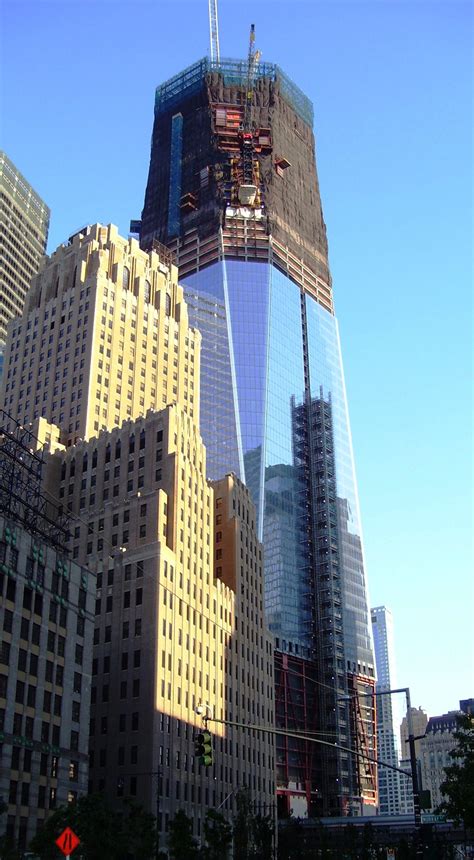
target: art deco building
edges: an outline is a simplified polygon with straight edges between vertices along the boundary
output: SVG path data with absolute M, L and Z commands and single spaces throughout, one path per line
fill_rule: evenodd
M 40 272 L 33 280 L 26 302 L 23 316 L 11 323 L 10 336 L 5 354 L 5 371 L 2 388 L 5 410 L 25 424 L 41 416 L 60 428 L 62 442 L 67 446 L 121 424 L 123 420 L 145 414 L 149 408 L 157 410 L 180 397 L 185 411 L 193 417 L 199 395 L 194 353 L 196 333 L 179 319 L 183 308 L 182 291 L 177 285 L 177 271 L 156 254 L 141 252 L 136 241 L 122 239 L 114 226 L 94 225 L 77 234 L 46 259 Z
M 2 355 L 6 336 L 6 327 L 9 320 L 21 314 L 26 294 L 32 278 L 37 272 L 46 248 L 48 234 L 50 210 L 2 150 L 0 152 L 0 351 Z
M 115 228 L 96 225 L 77 234 L 48 260 L 32 285 L 23 319 L 12 323 L 4 387 L 8 409 L 23 421 L 42 421 L 42 434 L 52 439 L 57 450 L 49 459 L 45 489 L 72 518 L 73 528 L 69 548 L 73 559 L 97 571 L 91 728 L 91 789 L 105 792 L 118 805 L 126 797 L 136 798 L 159 817 L 162 845 L 169 817 L 180 807 L 193 816 L 196 836 L 207 808 L 220 806 L 230 814 L 238 787 L 248 786 L 253 800 L 271 810 L 274 797 L 274 752 L 272 736 L 213 722 L 214 767 L 200 767 L 194 756 L 194 736 L 204 723 L 195 710 L 201 703 L 207 716 L 235 722 L 274 724 L 273 683 L 273 642 L 264 625 L 262 551 L 257 535 L 255 509 L 241 480 L 229 475 L 210 486 L 206 477 L 206 453 L 199 432 L 199 332 L 190 327 L 182 290 L 176 282 L 177 270 L 156 252 L 144 253 L 135 240 L 122 240 Z
M 430 804 L 428 811 L 435 812 L 445 798 L 441 792 L 441 785 L 446 780 L 445 768 L 452 765 L 454 761 L 449 754 L 456 746 L 456 741 L 454 737 L 454 733 L 458 727 L 457 718 L 463 714 L 472 714 L 474 710 L 474 699 L 460 701 L 460 711 L 452 711 L 438 716 L 430 717 L 426 726 L 425 736 L 420 740 L 420 760 L 423 792 L 429 792 Z
M 166 244 L 175 255 L 192 322 L 202 333 L 201 422 L 210 478 L 231 470 L 249 487 L 257 510 L 258 535 L 265 545 L 265 605 L 270 628 L 277 640 L 278 724 L 303 729 L 329 733 L 340 745 L 375 752 L 375 715 L 349 705 L 355 694 L 373 691 L 375 677 L 363 558 L 361 528 L 337 322 L 334 311 L 325 229 L 316 170 L 312 104 L 279 67 L 250 55 L 249 62 L 201 60 L 157 88 L 150 165 L 141 222 L 131 222 L 144 249 L 152 249 L 155 241 Z M 376 805 L 376 775 L 371 765 L 338 749 L 311 746 L 294 755 L 284 745 L 279 752 L 278 790 L 283 814 L 296 807 L 304 816 L 353 812 Z M 296 672 L 299 690 L 291 691 Z
M 91 571 L 69 560 L 66 549 L 67 520 L 48 504 L 40 489 L 44 460 L 36 437 L 23 427 L 11 423 L 7 432 L 4 412 L 0 412 L 0 740 L 0 795 L 7 806 L 3 821 L 5 834 L 24 850 L 51 810 L 70 802 L 87 791 L 91 673 L 94 620 L 95 576 Z
M 399 755 L 393 708 L 394 702 L 390 694 L 385 695 L 386 692 L 397 687 L 395 672 L 395 656 L 393 630 L 393 619 L 391 611 L 383 606 L 371 608 L 371 616 L 377 674 L 376 692 L 380 693 L 376 700 L 378 757 L 380 761 L 386 762 L 394 767 L 399 767 Z M 378 774 L 379 812 L 384 815 L 400 815 L 400 778 L 405 779 L 397 771 L 379 767 Z

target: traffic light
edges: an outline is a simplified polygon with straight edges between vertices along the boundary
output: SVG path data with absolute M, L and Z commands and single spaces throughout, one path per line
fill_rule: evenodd
M 195 755 L 200 761 L 200 763 L 206 767 L 210 767 L 213 763 L 213 759 L 212 738 L 210 732 L 206 729 L 195 737 L 194 745 Z

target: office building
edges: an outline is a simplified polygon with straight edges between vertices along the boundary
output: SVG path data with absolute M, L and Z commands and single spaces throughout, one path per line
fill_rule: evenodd
M 7 806 L 4 821 L 6 835 L 23 851 L 51 811 L 72 801 L 87 791 L 91 673 L 94 620 L 95 576 L 90 570 L 69 560 L 66 546 L 68 520 L 43 496 L 41 482 L 45 461 L 37 439 L 25 428 L 10 420 L 8 433 L 4 415 L 1 411 L 0 480 L 0 626 L 1 634 L 0 663 L 0 795 Z
M 247 62 L 201 60 L 157 88 L 147 189 L 141 221 L 131 222 L 144 250 L 163 242 L 175 255 L 191 321 L 202 333 L 201 430 L 208 454 L 208 475 L 212 478 L 231 470 L 249 487 L 257 510 L 257 529 L 265 548 L 265 613 L 277 645 L 279 725 L 308 730 L 316 718 L 318 731 L 327 732 L 341 744 L 369 754 L 375 752 L 375 716 L 373 707 L 352 707 L 349 702 L 374 690 L 375 677 L 358 502 L 337 322 L 334 311 L 324 223 L 316 168 L 312 104 L 276 64 L 259 62 L 256 54 Z M 354 814 L 377 804 L 374 766 L 339 749 L 307 748 L 292 756 L 283 742 L 278 749 L 278 792 L 282 815 L 296 807 L 303 815 Z M 282 678 L 291 663 L 291 678 L 296 671 L 306 707 L 294 709 L 290 675 Z
M 430 793 L 430 804 L 428 811 L 435 812 L 444 799 L 440 788 L 445 779 L 445 768 L 455 763 L 449 754 L 456 746 L 454 734 L 457 728 L 457 718 L 463 714 L 473 713 L 474 707 L 474 699 L 461 701 L 459 711 L 451 711 L 442 715 L 430 717 L 427 723 L 425 736 L 420 740 L 420 759 L 422 783 L 423 790 Z
M 392 612 L 382 605 L 371 609 L 371 617 L 377 677 L 376 691 L 378 695 L 376 701 L 377 725 L 377 744 L 379 760 L 395 767 L 399 767 L 399 755 L 394 716 L 394 694 L 387 692 L 398 687 L 395 672 L 395 657 Z M 379 813 L 385 815 L 400 815 L 400 774 L 396 771 L 379 765 L 378 774 Z
M 428 717 L 421 707 L 417 708 L 411 707 L 411 717 L 413 734 L 415 738 L 415 754 L 417 769 L 419 786 L 421 786 L 420 751 L 421 738 L 425 732 L 428 721 Z M 402 720 L 400 726 L 400 768 L 409 773 L 411 770 L 410 756 L 408 742 L 409 733 L 407 716 L 405 715 Z M 413 796 L 413 784 L 410 778 L 405 778 L 401 774 L 400 783 L 400 794 L 401 814 L 412 814 L 414 811 Z
M 11 323 L 10 336 L 5 354 L 5 371 L 2 388 L 4 406 L 7 412 L 24 424 L 32 422 L 42 416 L 60 429 L 61 440 L 65 446 L 97 436 L 100 431 L 118 426 L 127 419 L 145 415 L 148 409 L 157 410 L 181 397 L 184 410 L 193 417 L 198 396 L 198 375 L 194 376 L 194 342 L 197 335 L 178 319 L 170 331 L 166 315 L 182 307 L 181 291 L 176 282 L 177 272 L 156 255 L 141 252 L 136 241 L 122 239 L 114 226 L 94 225 L 75 235 L 46 259 L 28 294 L 23 316 Z M 183 362 L 178 362 L 178 354 L 186 357 Z
M 31 279 L 37 272 L 42 258 L 46 251 L 49 225 L 50 210 L 2 150 L 0 153 L 0 354 L 3 358 L 3 349 L 6 338 L 6 329 L 8 321 L 22 313 L 25 297 L 30 285 Z
M 201 823 L 207 809 L 219 806 L 230 817 L 238 787 L 248 786 L 253 801 L 272 814 L 274 799 L 274 737 L 216 723 L 210 725 L 214 740 L 214 767 L 201 767 L 194 756 L 194 737 L 204 724 L 196 709 L 201 704 L 205 715 L 236 722 L 274 724 L 273 683 L 273 642 L 264 625 L 262 551 L 257 537 L 255 508 L 239 478 L 229 475 L 210 485 L 206 478 L 206 454 L 199 432 L 199 383 L 200 333 L 190 326 L 182 289 L 165 250 L 144 252 L 135 240 L 122 239 L 113 226 L 85 228 L 51 256 L 32 284 L 23 318 L 11 324 L 3 395 L 13 416 L 33 422 L 52 449 L 43 486 L 49 498 L 55 498 L 73 521 L 69 550 L 74 561 L 97 571 L 91 699 L 91 790 L 104 792 L 117 806 L 130 796 L 158 816 L 162 848 L 169 819 L 179 807 L 193 817 L 195 836 L 202 836 Z

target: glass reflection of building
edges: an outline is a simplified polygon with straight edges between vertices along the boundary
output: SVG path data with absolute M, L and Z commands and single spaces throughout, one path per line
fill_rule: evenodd
M 323 732 L 343 746 L 374 753 L 374 713 L 357 694 L 373 688 L 374 674 L 357 494 L 337 323 L 334 315 L 325 230 L 315 160 L 312 104 L 276 65 L 259 63 L 252 70 L 250 123 L 245 103 L 249 89 L 247 63 L 201 61 L 157 89 L 150 166 L 142 219 L 136 227 L 143 247 L 163 242 L 175 253 L 192 323 L 202 333 L 201 422 L 210 479 L 232 470 L 248 485 L 257 509 L 258 529 L 265 548 L 265 599 L 267 622 L 276 639 L 276 702 L 279 725 Z M 282 742 L 278 754 L 278 783 L 283 814 L 293 808 L 303 815 L 353 813 L 375 802 L 375 774 L 367 762 L 339 749 L 299 744 L 292 750 Z M 242 204 L 245 133 L 252 142 L 252 178 L 255 200 Z

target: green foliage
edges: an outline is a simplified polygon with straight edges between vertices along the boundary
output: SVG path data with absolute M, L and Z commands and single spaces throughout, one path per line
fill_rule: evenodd
M 193 860 L 199 858 L 199 851 L 197 842 L 192 835 L 193 823 L 183 810 L 178 810 L 174 817 L 169 824 L 168 847 L 171 860 Z
M 155 817 L 130 801 L 126 806 L 123 816 L 110 807 L 101 794 L 83 796 L 74 804 L 59 808 L 53 815 L 49 817 L 41 831 L 35 836 L 30 845 L 30 850 L 44 860 L 58 860 L 63 856 L 55 844 L 55 840 L 68 825 L 81 840 L 81 846 L 77 849 L 85 860 L 126 860 L 127 855 L 132 855 L 139 860 L 145 860 L 154 854 L 156 838 Z
M 249 794 L 246 789 L 242 789 L 236 794 L 237 812 L 234 822 L 234 860 L 249 860 L 256 857 L 260 860 L 272 860 L 273 854 L 274 825 L 271 816 L 254 815 Z
M 205 845 L 201 852 L 202 857 L 206 860 L 223 860 L 227 857 L 232 841 L 232 827 L 222 814 L 210 808 L 206 814 L 204 825 L 204 835 Z
M 456 823 L 463 822 L 465 827 L 474 828 L 474 718 L 470 715 L 463 715 L 458 717 L 458 725 L 454 735 L 457 745 L 449 754 L 454 763 L 445 769 L 446 778 L 440 789 L 446 799 L 441 805 L 439 811 L 444 813 Z
M 8 837 L 5 834 L 0 837 L 0 856 L 1 860 L 20 860 L 20 853 L 17 849 L 12 839 Z

